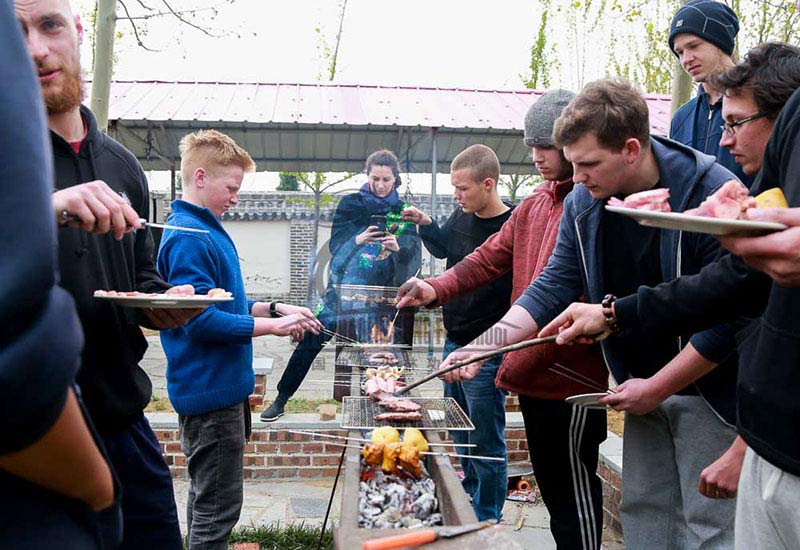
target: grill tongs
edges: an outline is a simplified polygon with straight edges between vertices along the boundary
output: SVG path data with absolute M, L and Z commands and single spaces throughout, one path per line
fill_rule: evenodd
M 541 344 L 555 342 L 557 336 L 552 336 L 527 340 L 514 344 L 502 347 L 492 351 L 477 355 L 463 361 L 458 361 L 445 368 L 437 370 L 426 376 L 416 381 L 397 390 L 393 395 L 400 395 L 446 373 L 476 362 L 485 360 L 507 352 L 513 351 Z

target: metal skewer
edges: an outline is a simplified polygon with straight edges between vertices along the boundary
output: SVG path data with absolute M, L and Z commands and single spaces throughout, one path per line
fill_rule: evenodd
M 472 455 L 447 452 L 439 452 L 421 451 L 419 455 L 441 456 L 482 460 L 505 462 L 507 458 L 501 457 L 494 457 L 479 455 Z M 356 445 L 349 445 L 342 443 L 334 442 L 330 442 L 327 444 L 349 448 L 361 449 L 361 447 Z
M 319 331 L 332 337 L 338 338 L 347 342 L 352 343 L 358 343 L 357 340 L 352 339 L 343 335 L 337 333 L 328 329 L 323 326 Z M 284 315 L 276 311 L 276 315 L 280 317 L 284 317 Z
M 150 222 L 143 218 L 139 218 L 139 221 L 142 227 L 146 227 L 146 226 L 166 229 L 209 234 L 208 230 L 183 227 L 173 225 Z M 78 215 L 71 214 L 64 209 L 61 214 L 62 219 L 66 222 L 82 223 L 83 220 Z
M 557 336 L 550 336 L 548 337 L 531 339 L 514 344 L 502 347 L 492 351 L 480 354 L 463 361 L 457 361 L 451 365 L 442 369 L 437 370 L 415 382 L 396 390 L 395 395 L 400 395 L 429 381 L 442 375 L 472 363 L 485 360 L 507 352 L 513 351 L 545 343 L 555 342 Z
M 617 393 L 614 390 L 600 385 L 583 374 L 568 368 L 558 363 L 553 363 L 555 364 L 547 369 L 552 372 L 593 389 L 610 394 Z
M 392 327 L 394 327 L 394 325 L 399 314 L 401 310 L 400 308 L 397 308 L 394 316 L 392 320 Z M 421 271 L 421 267 L 420 266 L 413 277 L 414 278 L 418 277 Z
M 335 439 L 357 441 L 371 443 L 371 439 L 345 436 L 340 436 L 329 434 L 324 434 L 316 432 L 312 432 L 299 430 L 281 430 L 290 433 Z M 435 446 L 449 446 L 456 447 L 473 448 L 477 446 L 476 444 L 459 444 L 447 442 L 437 443 L 429 443 L 427 444 L 432 447 Z

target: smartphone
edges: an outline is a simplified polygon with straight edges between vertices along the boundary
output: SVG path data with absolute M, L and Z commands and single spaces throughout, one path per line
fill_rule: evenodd
M 370 226 L 376 226 L 380 232 L 386 232 L 386 222 L 387 224 L 386 216 L 382 215 L 371 215 L 369 223 Z

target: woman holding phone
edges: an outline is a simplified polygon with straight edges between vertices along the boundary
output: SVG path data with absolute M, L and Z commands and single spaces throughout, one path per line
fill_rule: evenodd
M 358 191 L 342 197 L 334 215 L 329 246 L 331 257 L 328 287 L 316 312 L 319 319 L 328 330 L 336 331 L 340 316 L 344 316 L 354 324 L 354 334 L 350 335 L 360 342 L 369 342 L 370 330 L 376 321 L 374 313 L 362 303 L 340 301 L 336 289 L 339 284 L 386 286 L 398 286 L 418 272 L 421 261 L 421 250 L 416 225 L 402 220 L 401 211 L 409 206 L 404 204 L 397 190 L 401 183 L 399 160 L 390 150 L 379 150 L 369 155 L 364 166 L 367 180 Z M 262 421 L 274 421 L 284 414 L 285 403 L 297 390 L 323 345 L 330 339 L 330 335 L 322 333 L 315 335 L 307 333 L 293 353 L 278 384 L 278 396 L 268 409 L 261 413 Z

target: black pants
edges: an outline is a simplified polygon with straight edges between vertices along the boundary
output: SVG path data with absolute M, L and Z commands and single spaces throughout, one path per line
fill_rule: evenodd
M 162 456 L 159 443 L 144 414 L 121 431 L 111 434 L 101 435 L 110 463 L 119 479 L 122 491 L 123 541 L 120 550 L 181 550 L 183 546 L 175 501 L 171 474 Z
M 538 486 L 545 504 L 551 517 L 550 528 L 559 550 L 600 550 L 603 519 L 601 480 L 596 473 L 598 461 L 599 446 L 606 438 L 606 411 L 589 409 L 570 405 L 560 400 L 546 400 L 519 395 L 520 408 L 523 416 L 531 461 Z

